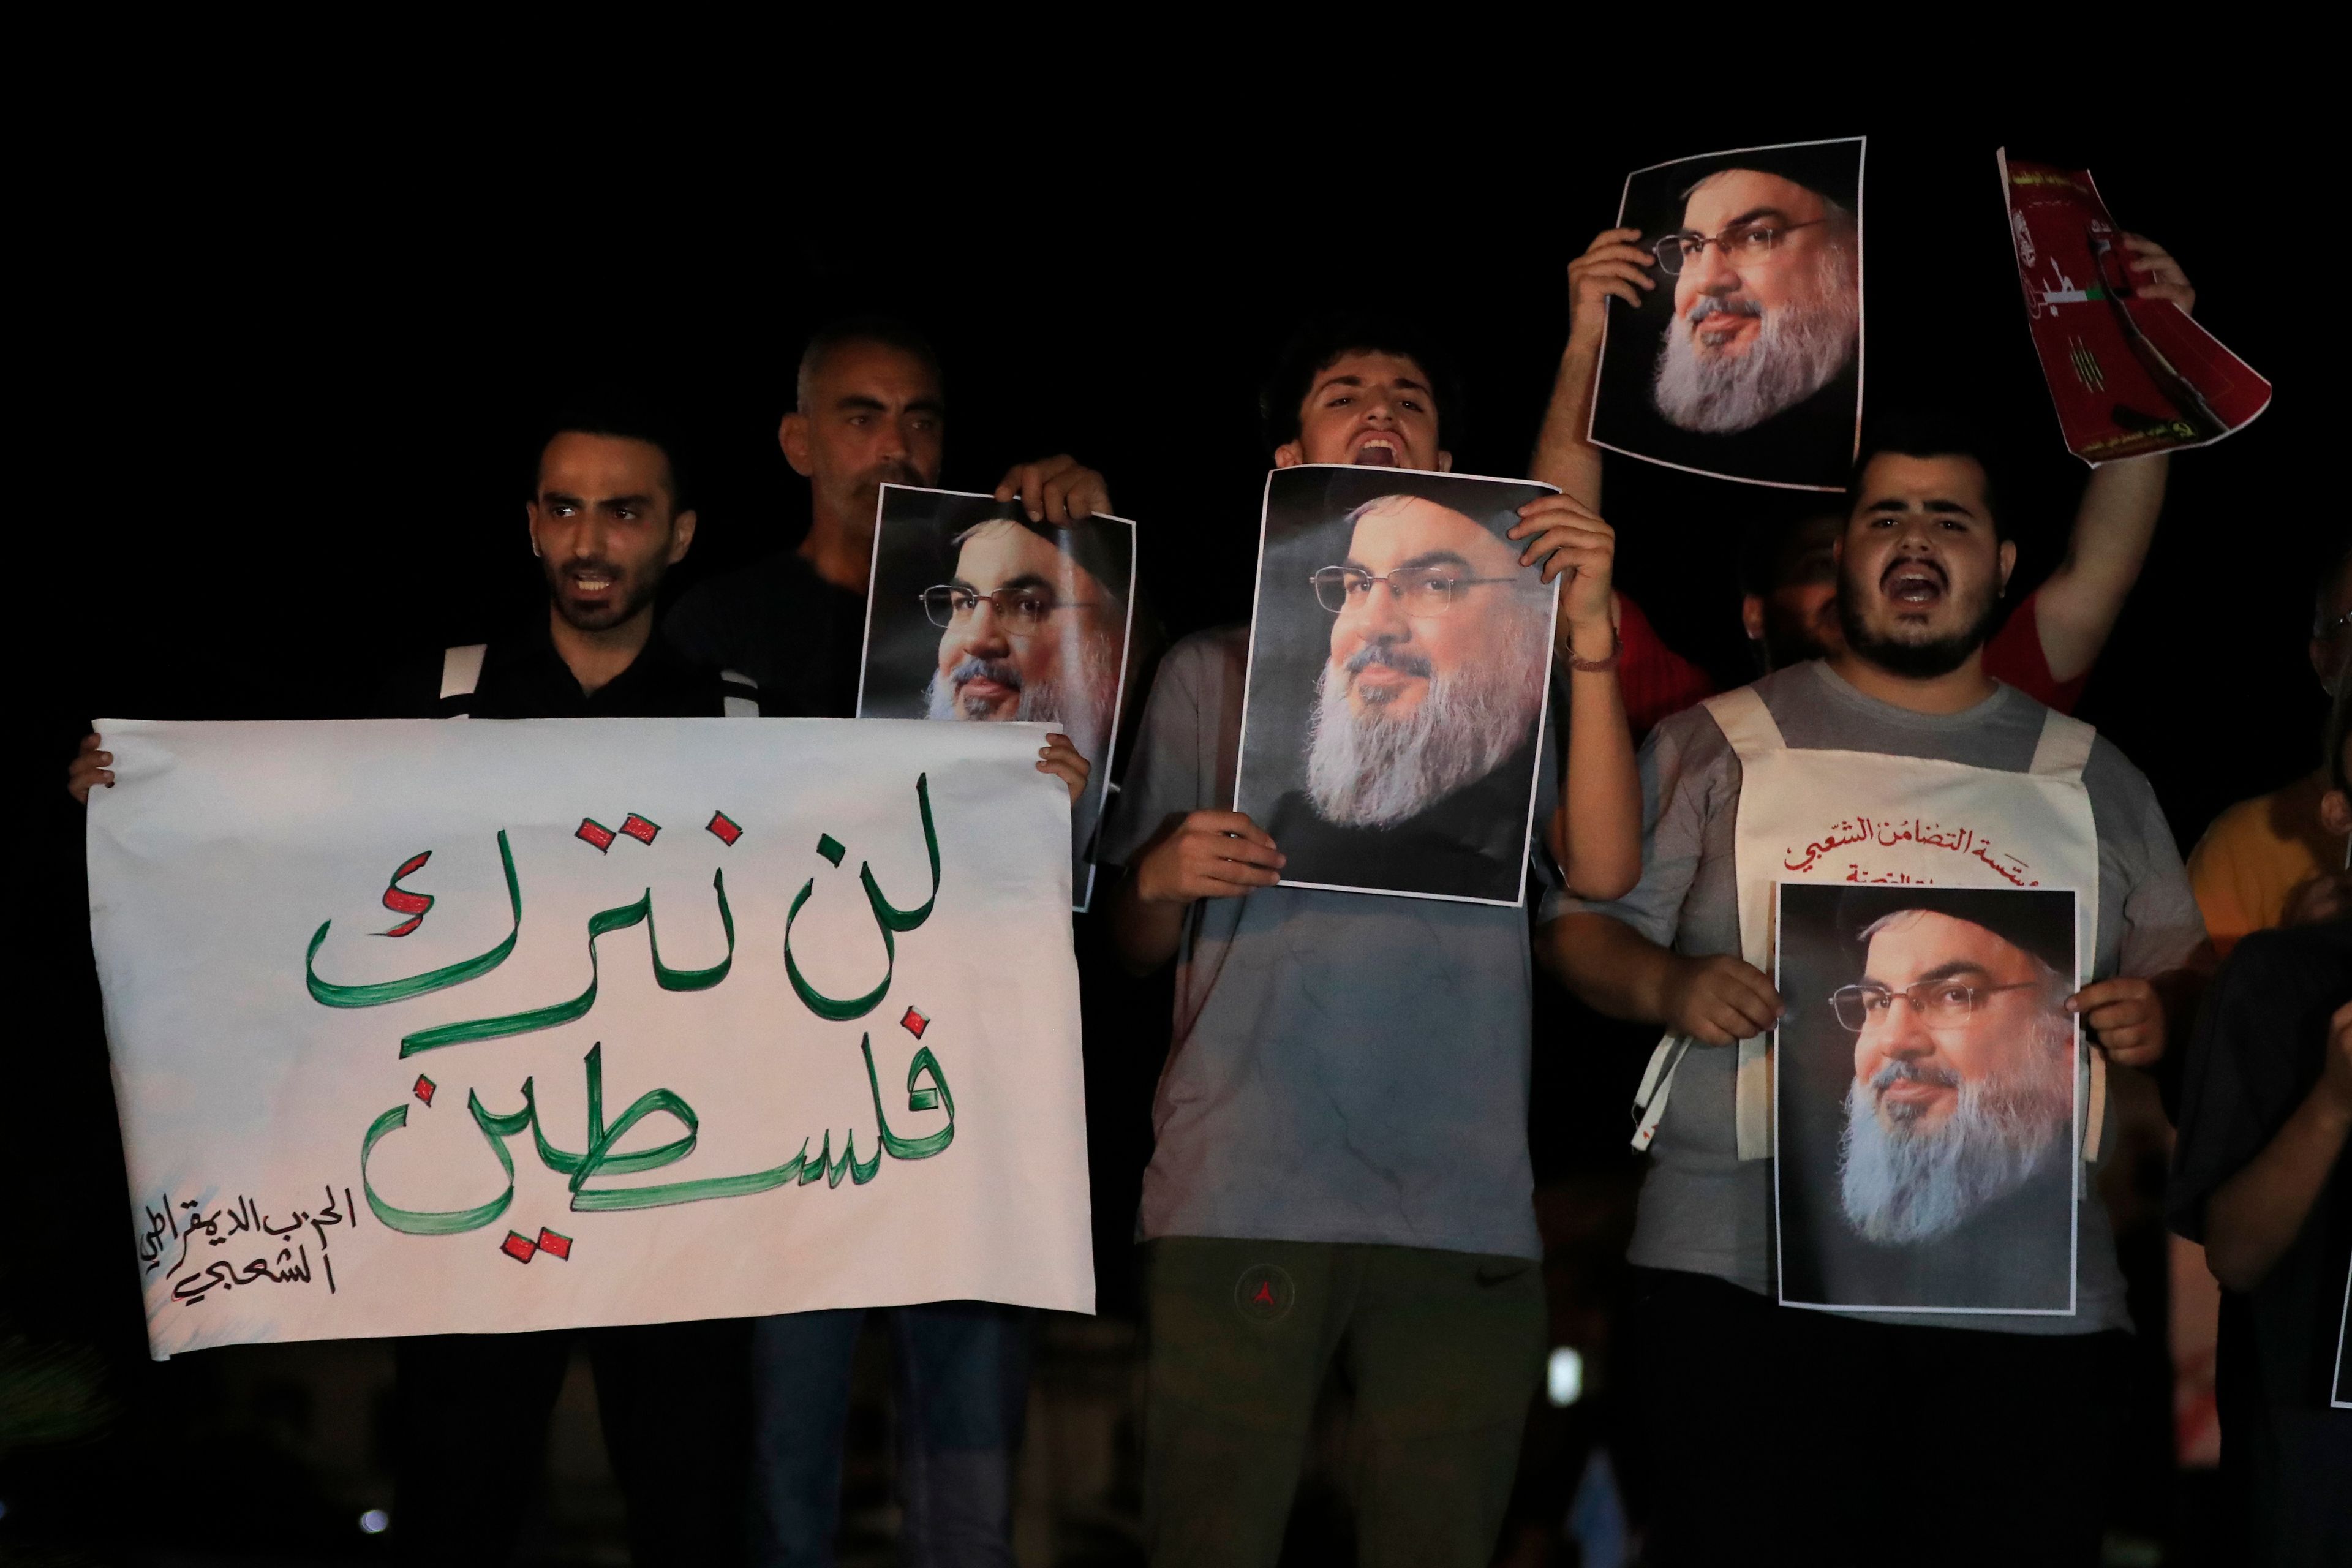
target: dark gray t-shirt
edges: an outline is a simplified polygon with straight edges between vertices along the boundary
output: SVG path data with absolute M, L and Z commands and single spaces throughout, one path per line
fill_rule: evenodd
M 1156 1151 L 1144 1177 L 1139 1234 L 1381 1244 L 1539 1258 L 1526 1133 L 1531 984 L 1528 913 L 1517 908 L 1276 887 L 1192 906 L 1179 949 L 1172 1049 L 1155 1097 Z M 1200 633 L 1174 646 L 1160 664 L 1122 794 L 1106 826 L 1100 856 L 1107 864 L 1128 864 L 1172 816 L 1232 806 L 1247 647 L 1246 627 Z M 1537 822 L 1548 821 L 1558 797 L 1550 731 L 1541 752 Z M 1531 850 L 1529 898 L 1539 898 L 1557 882 L 1546 853 Z
M 1624 900 L 1588 904 L 1556 892 L 1542 908 L 1545 920 L 1577 910 L 1613 916 L 1648 939 L 1686 955 L 1739 954 L 1734 835 L 1742 768 L 1713 715 L 1701 706 L 1668 719 L 1653 732 L 1640 756 L 1644 813 L 1643 878 Z M 1735 1050 L 1698 1047 L 1684 1055 L 1640 1196 L 1631 1260 L 1641 1266 L 1711 1274 L 1762 1294 L 1772 1289 L 1772 1164 L 1738 1159 L 1734 1110 Z M 2084 771 L 2099 842 L 2098 935 L 2089 978 L 2152 975 L 2181 965 L 2206 934 L 2174 839 L 2147 780 L 2110 742 L 2097 739 Z M 1864 695 L 1817 660 L 1776 672 L 1755 684 L 1789 747 L 1911 755 L 2022 773 L 2031 764 L 2047 709 L 2010 686 L 1957 715 L 1917 714 Z M 1894 1322 L 2038 1333 L 2080 1333 L 2130 1325 L 2109 1223 L 2095 1194 L 2081 1205 L 2077 1311 L 2074 1318 L 1914 1313 L 1851 1315 Z M 2100 1155 L 2104 1162 L 2119 1142 L 2111 1120 Z

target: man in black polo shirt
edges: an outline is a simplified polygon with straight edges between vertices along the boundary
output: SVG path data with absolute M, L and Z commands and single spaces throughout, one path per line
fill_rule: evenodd
M 747 1412 L 748 1328 L 740 1320 L 497 1334 L 421 1336 L 397 1341 L 396 1482 L 392 1532 L 400 1561 L 445 1565 L 508 1562 L 540 1483 L 549 1420 L 574 1343 L 585 1343 L 595 1374 L 600 1421 L 625 1500 L 632 1562 L 707 1568 L 741 1560 Z M 697 665 L 654 637 L 655 599 L 665 573 L 688 552 L 697 518 L 684 504 L 667 447 L 646 424 L 601 414 L 561 420 L 541 451 L 534 495 L 527 505 L 530 542 L 548 584 L 548 609 L 495 642 L 436 653 L 394 673 L 383 705 L 384 717 L 698 717 L 757 713 L 753 689 Z M 91 735 L 68 774 L 77 799 L 114 782 L 100 736 Z

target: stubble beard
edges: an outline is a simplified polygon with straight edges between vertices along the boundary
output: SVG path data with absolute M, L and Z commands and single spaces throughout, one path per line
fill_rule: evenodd
M 577 613 L 563 590 L 570 569 L 581 563 L 570 561 L 560 565 L 552 561 L 541 560 L 542 572 L 555 613 L 572 628 L 585 633 L 602 633 L 626 623 L 654 604 L 659 589 L 659 574 L 625 573 L 599 562 L 625 591 L 625 595 L 603 608 L 583 614 Z
M 1404 718 L 1391 717 L 1379 706 L 1360 716 L 1349 701 L 1349 677 L 1325 662 L 1318 677 L 1316 707 L 1309 713 L 1307 793 L 1319 816 L 1341 826 L 1381 828 L 1407 820 L 1496 770 L 1524 743 L 1539 708 L 1548 674 L 1544 617 L 1517 609 L 1506 646 L 1490 660 L 1450 675 L 1432 675 L 1420 702 Z
M 1936 637 L 1906 639 L 1897 635 L 1879 635 L 1864 624 L 1860 607 L 1864 590 L 1850 570 L 1843 574 L 1836 603 L 1839 623 L 1848 651 L 1868 663 L 1896 677 L 1917 679 L 1936 679 L 1954 672 L 1990 638 L 1999 620 L 2001 607 L 1998 584 L 1989 584 L 1978 611 L 1961 629 Z
M 1738 358 L 1702 355 L 1688 321 L 1679 315 L 1671 322 L 1662 345 L 1653 384 L 1654 405 L 1668 424 L 1694 433 L 1724 435 L 1746 430 L 1806 401 L 1835 379 L 1853 356 L 1860 322 L 1860 306 L 1850 247 L 1841 241 L 1825 247 L 1816 257 L 1811 288 L 1806 299 L 1763 311 L 1753 341 Z
M 2074 1034 L 2069 1023 L 2037 1016 L 2025 1067 L 2010 1080 L 1963 1083 L 1949 1118 L 1931 1134 L 1899 1124 L 1892 1131 L 1879 1119 L 1874 1088 L 1857 1080 L 1848 1089 L 1840 1156 L 1842 1205 L 1847 1220 L 1863 1238 L 1884 1245 L 1913 1245 L 1946 1235 L 1993 1202 L 2021 1189 L 2072 1148 L 2068 1136 L 2074 1083 Z

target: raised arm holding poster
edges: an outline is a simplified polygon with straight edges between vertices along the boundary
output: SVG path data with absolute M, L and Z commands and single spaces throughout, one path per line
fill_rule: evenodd
M 1641 459 L 1714 477 L 1783 488 L 1843 490 L 1857 447 L 1863 384 L 1862 184 L 1865 140 L 1855 138 L 1717 152 L 1635 170 L 1625 180 L 1618 226 L 1637 229 L 1664 286 L 1646 292 L 1640 307 L 1608 310 L 1590 429 L 1592 444 Z
M 1286 857 L 1283 884 L 1512 905 L 1521 901 L 1538 784 L 1558 595 L 1507 534 L 1520 521 L 1516 509 L 1555 489 L 1531 482 L 1373 468 L 1303 464 L 1268 473 L 1234 794 L 1235 807 L 1267 831 Z
M 1134 523 L 1098 513 L 1071 526 L 1030 521 L 1018 502 L 997 502 L 993 497 L 886 484 L 880 489 L 857 716 L 982 721 L 1033 721 L 1066 732 L 1092 769 L 1072 812 L 1073 886 L 1079 912 L 1088 907 L 1093 877 L 1092 847 L 1112 775 L 1112 749 L 1119 721 L 1134 597 Z
M 90 802 L 90 902 L 153 1353 L 257 1341 L 633 1323 L 963 1298 L 1090 1311 L 1092 1289 L 1075 966 L 1070 953 L 1067 791 L 1034 765 L 1039 728 L 818 721 L 575 720 L 556 721 L 184 724 L 105 721 L 118 786 Z
M 2003 149 L 1997 153 L 2031 331 L 2069 449 L 2089 464 L 2209 444 L 2247 425 L 2268 406 L 2271 384 L 2169 301 L 2135 298 L 2128 272 L 2130 239 L 2115 224 L 2089 173 L 2010 161 Z

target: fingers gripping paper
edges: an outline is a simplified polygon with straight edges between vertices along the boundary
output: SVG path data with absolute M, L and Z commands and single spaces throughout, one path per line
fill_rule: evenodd
M 120 785 L 92 801 L 88 836 L 92 912 L 152 1352 L 247 1342 L 640 1322 L 961 1298 L 1090 1311 L 1092 1283 L 1066 789 L 1033 766 L 1042 727 L 898 721 L 569 721 L 514 723 L 102 723 Z

